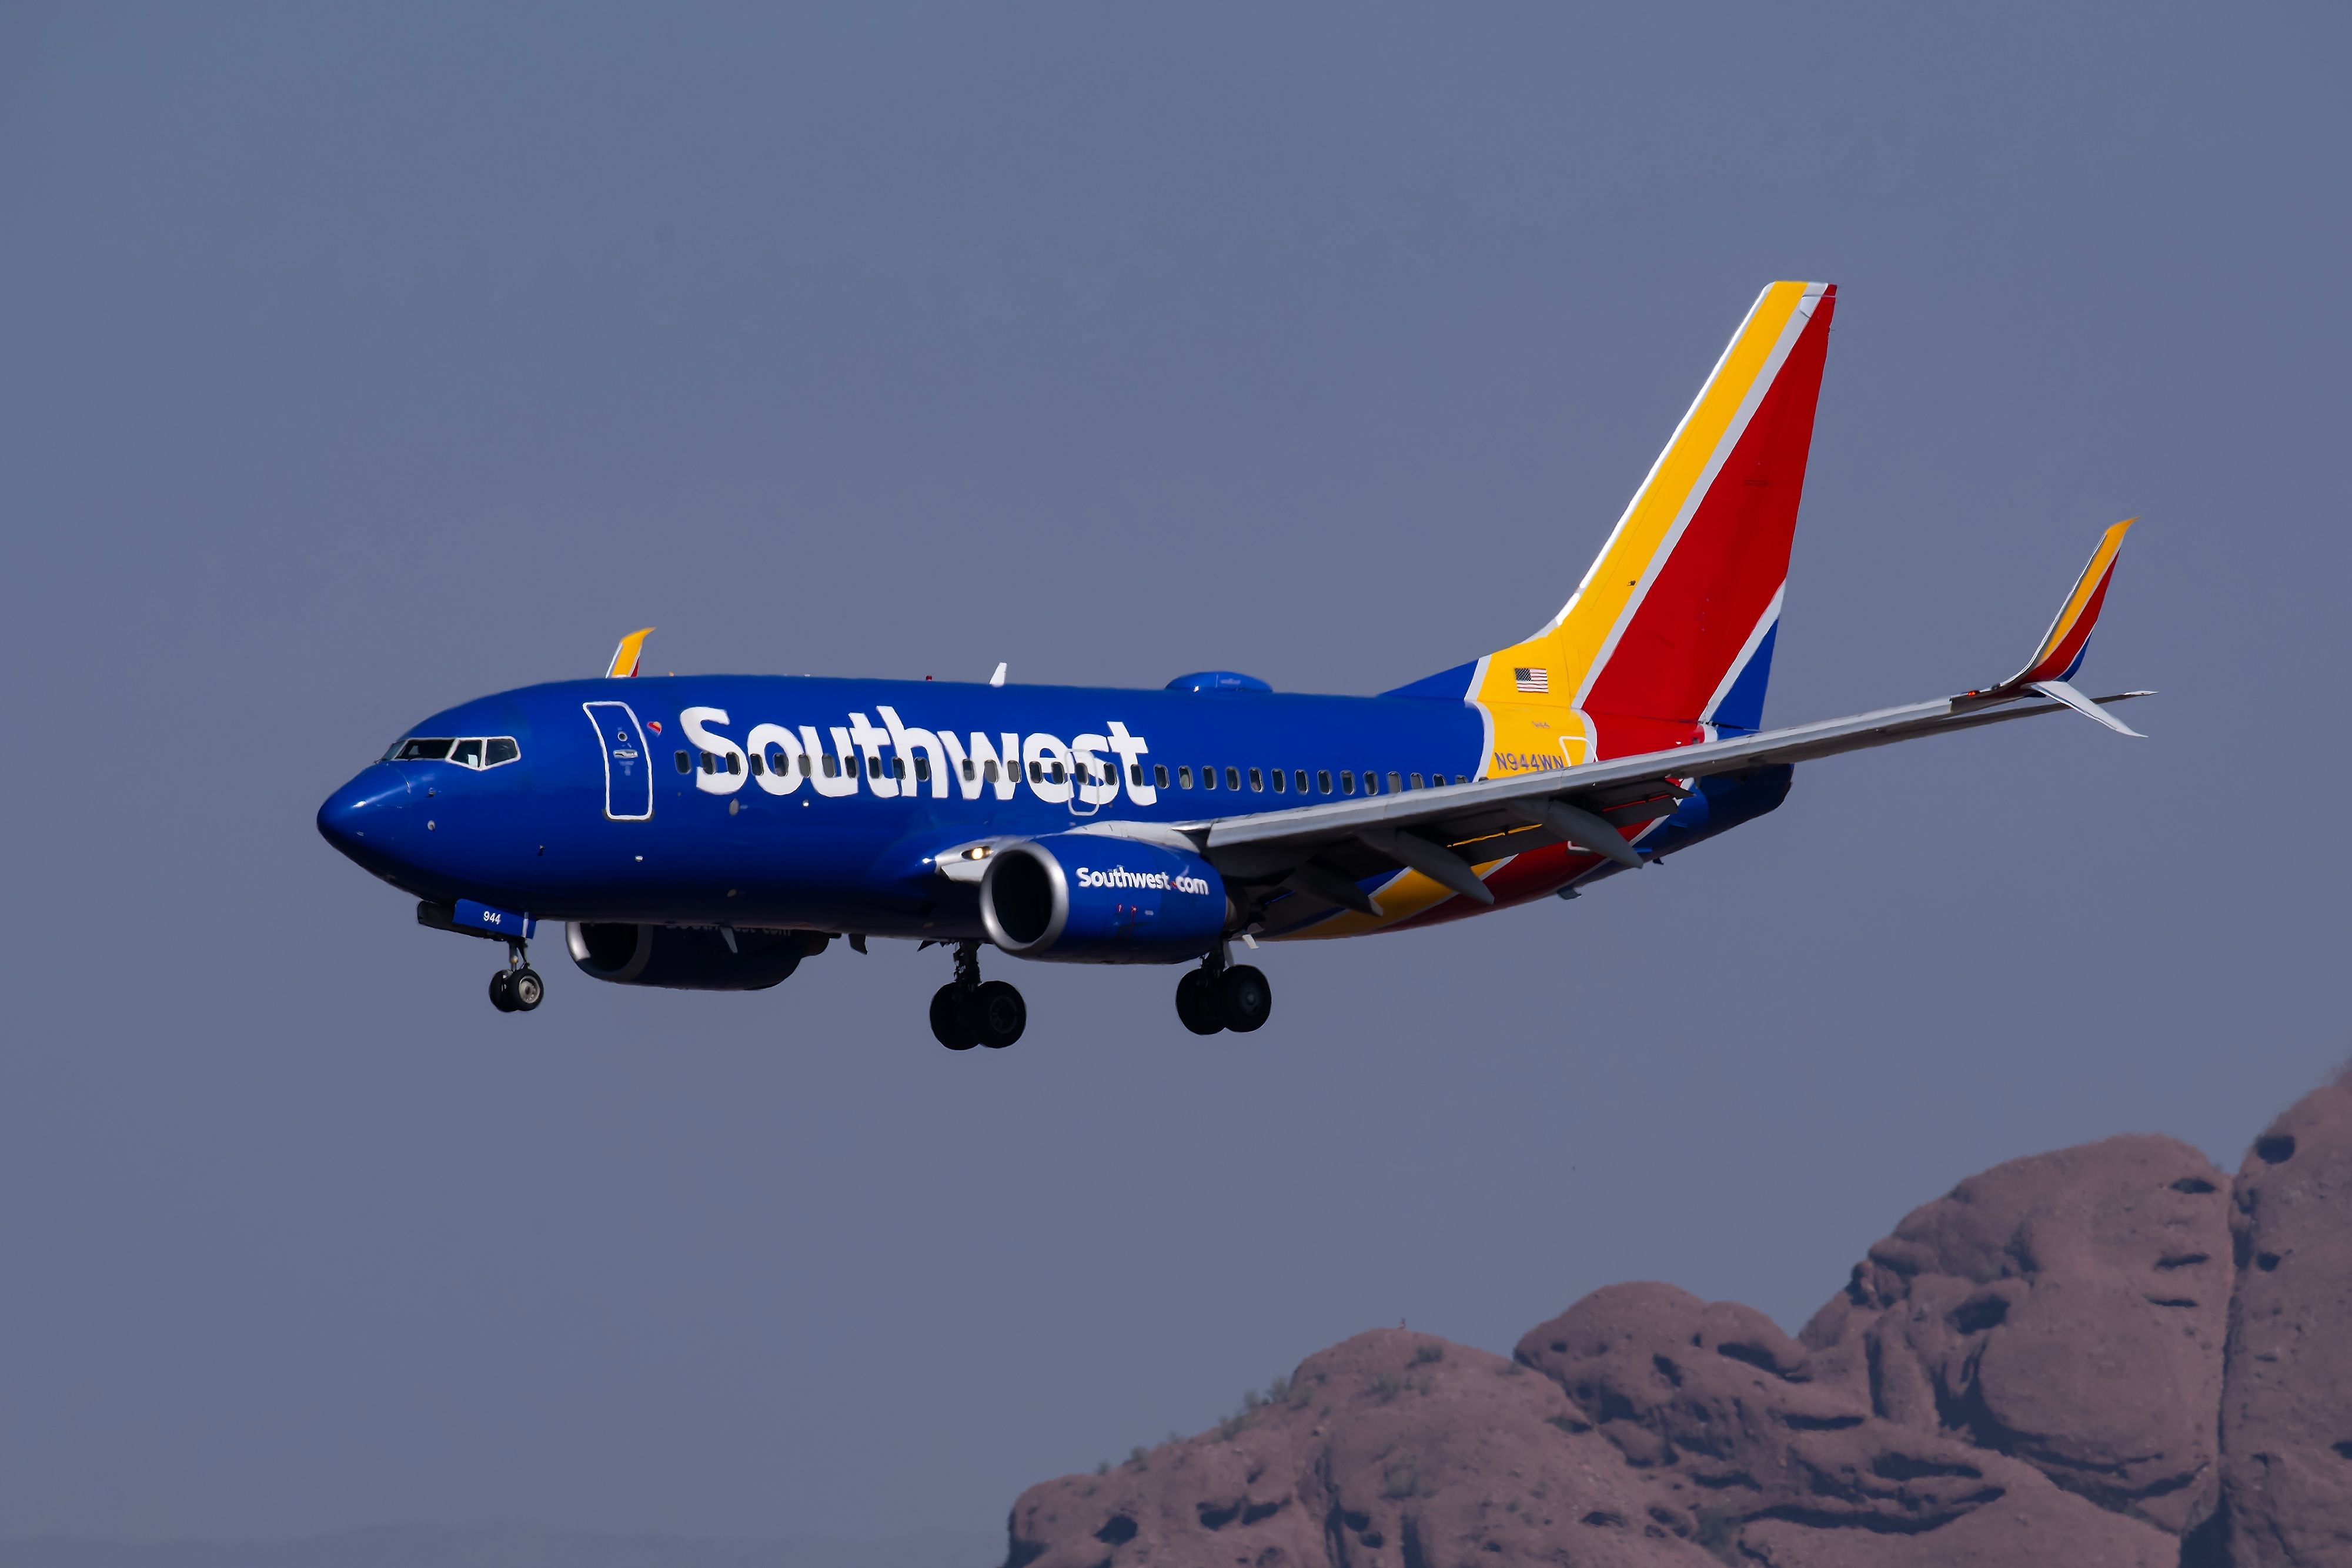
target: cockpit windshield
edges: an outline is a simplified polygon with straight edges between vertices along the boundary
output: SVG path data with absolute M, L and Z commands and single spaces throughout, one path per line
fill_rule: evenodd
M 394 744 L 385 755 L 384 761 L 446 761 L 476 770 L 484 770 L 520 759 L 518 740 L 510 737 L 442 738 L 409 737 Z

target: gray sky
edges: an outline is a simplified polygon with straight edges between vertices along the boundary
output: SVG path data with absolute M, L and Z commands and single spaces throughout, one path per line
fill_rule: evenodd
M 2345 1055 L 2344 770 L 2347 20 L 2333 8 L 1718 12 L 1004 11 L 15 6 L 0 11 L 0 593 L 27 743 L 5 772 L 0 1079 L 0 1533 L 227 1534 L 495 1518 L 714 1534 L 993 1529 L 1020 1486 L 1210 1421 L 1320 1344 L 1394 1320 L 1494 1349 L 1604 1281 L 1658 1277 L 1799 1322 L 1904 1210 L 1999 1159 L 2129 1129 L 2176 1133 L 2231 1164 L 2263 1121 Z M 1760 284 L 1780 276 L 1836 280 L 1841 299 L 1768 718 L 1785 723 L 1961 690 L 2016 667 L 2105 524 L 2139 513 L 2083 684 L 2160 687 L 2131 743 L 2065 717 L 1805 767 L 1778 815 L 1594 896 L 1415 935 L 1270 951 L 1276 1018 L 1252 1037 L 1185 1035 L 1167 973 L 992 965 L 1032 1000 L 1016 1051 L 949 1056 L 923 1022 L 940 955 L 834 950 L 777 992 L 720 998 L 597 987 L 549 951 L 550 1001 L 526 1019 L 488 1007 L 488 946 L 439 936 L 315 837 L 317 802 L 415 719 L 482 692 L 597 671 L 620 632 L 655 622 L 648 668 L 1159 683 L 1199 666 L 1240 667 L 1288 689 L 1376 691 L 1523 636 L 1563 601 Z

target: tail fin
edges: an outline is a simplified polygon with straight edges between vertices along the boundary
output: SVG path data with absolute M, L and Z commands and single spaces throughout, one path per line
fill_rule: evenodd
M 1764 288 L 1571 599 L 1536 636 L 1490 654 L 1473 669 L 1466 696 L 1485 707 L 1495 726 L 1489 772 L 1562 766 L 1759 728 L 1836 295 L 1833 284 L 1777 281 Z

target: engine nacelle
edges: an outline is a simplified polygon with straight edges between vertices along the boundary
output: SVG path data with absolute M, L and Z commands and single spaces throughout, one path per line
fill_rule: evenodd
M 1003 844 L 994 851 L 982 883 L 980 906 L 984 927 L 992 943 L 1009 954 L 1028 958 L 1100 963 L 1171 963 L 1204 954 L 1223 937 L 1230 912 L 1219 872 L 1195 853 L 1102 834 L 1070 832 Z
M 732 947 L 719 928 L 611 923 L 570 923 L 566 941 L 575 966 L 592 977 L 618 984 L 702 990 L 755 990 L 775 986 L 792 975 L 803 958 L 822 951 L 831 938 L 825 933 L 734 929 Z

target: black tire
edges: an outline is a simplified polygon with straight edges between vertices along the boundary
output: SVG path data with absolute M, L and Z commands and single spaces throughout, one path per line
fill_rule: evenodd
M 526 966 L 511 972 L 508 986 L 509 1001 L 512 1010 L 525 1012 L 532 1011 L 542 1002 L 544 992 L 543 979 L 534 970 Z
M 1025 1003 L 1017 988 L 1006 982 L 993 981 L 983 983 L 975 993 L 973 1013 L 978 1043 L 992 1049 L 1003 1049 L 1015 1043 L 1025 1030 L 1026 1015 Z
M 929 1022 L 935 1037 L 942 1046 L 951 1051 L 967 1051 L 981 1043 L 958 986 L 950 983 L 935 992 L 929 1006 Z
M 509 992 L 510 971 L 504 969 L 496 970 L 488 982 L 488 994 L 493 1006 L 501 1013 L 514 1011 L 514 1006 Z
M 1176 1009 L 1180 1020 L 1187 1030 L 1197 1035 L 1207 1036 L 1223 1031 L 1225 1026 L 1221 1009 L 1215 1001 L 1212 980 L 1206 971 L 1196 968 L 1186 972 L 1180 980 L 1176 993 Z
M 1260 970 L 1246 965 L 1232 967 L 1224 970 L 1218 986 L 1218 997 L 1224 1026 L 1236 1032 L 1251 1032 L 1264 1026 L 1271 1013 L 1271 985 Z

